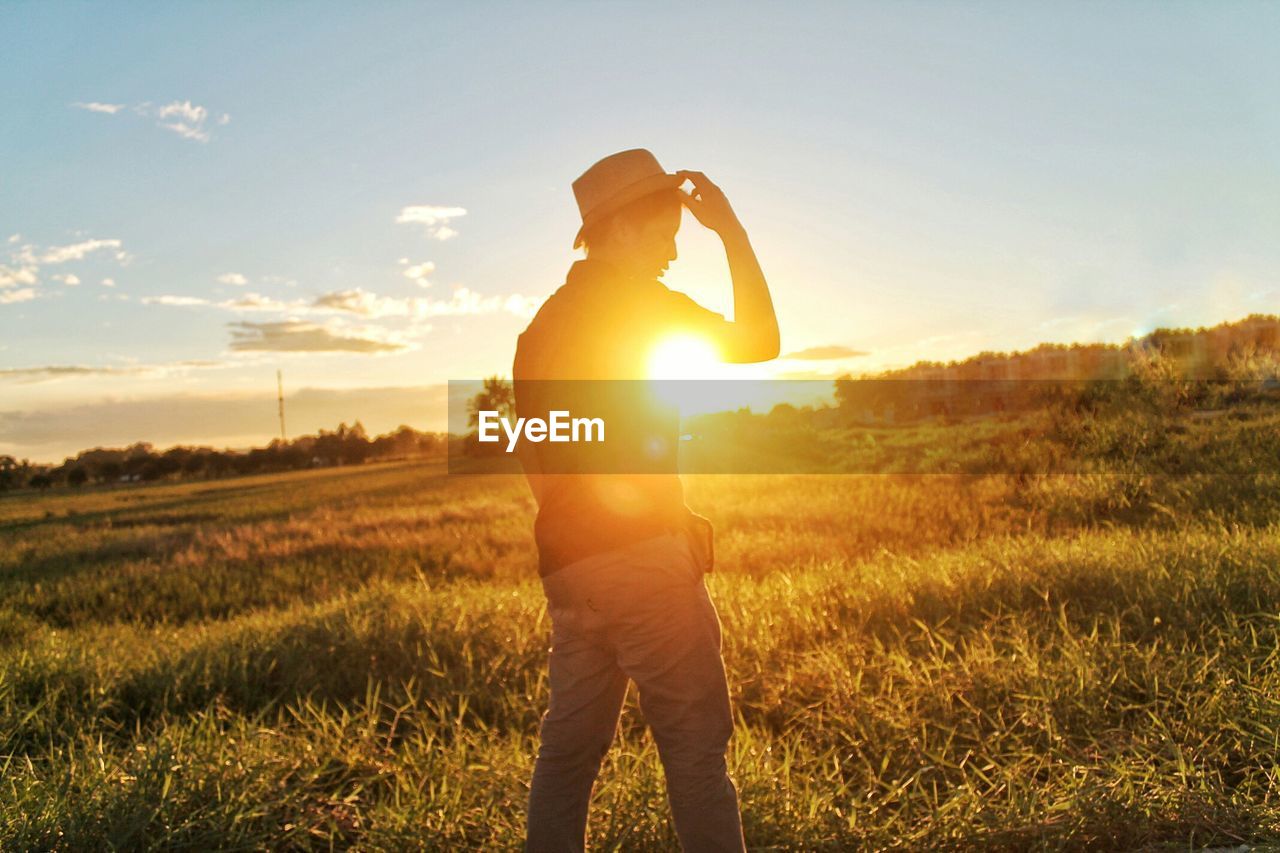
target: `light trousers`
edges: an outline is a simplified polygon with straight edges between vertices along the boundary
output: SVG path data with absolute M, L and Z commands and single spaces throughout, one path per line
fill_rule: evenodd
M 736 790 L 728 775 L 724 756 L 733 726 L 721 648 L 720 622 L 685 536 L 673 532 L 571 564 L 543 578 L 552 628 L 549 707 L 543 718 L 528 810 L 527 850 L 542 853 L 584 850 L 588 808 L 592 787 L 615 733 L 629 679 L 637 683 L 641 711 L 654 736 L 667 781 L 668 798 L 677 836 L 686 852 L 745 850 Z

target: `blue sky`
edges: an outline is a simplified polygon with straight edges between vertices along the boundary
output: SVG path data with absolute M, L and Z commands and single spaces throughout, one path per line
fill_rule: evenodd
M 820 376 L 1069 340 L 1120 340 L 1160 325 L 1205 325 L 1275 309 L 1280 292 L 1280 64 L 1277 4 L 628 4 L 503 4 L 0 4 L 0 76 L 0 451 L 49 460 L 96 442 L 249 444 L 273 435 L 275 368 L 308 405 L 295 422 L 298 432 L 361 418 L 372 429 L 438 425 L 441 382 L 509 370 L 515 339 L 533 308 L 562 282 L 578 221 L 568 183 L 596 158 L 627 147 L 650 147 L 669 169 L 700 168 L 723 186 L 749 230 L 774 291 L 787 353 L 834 345 L 867 354 L 843 359 L 784 359 L 777 374 Z M 716 240 L 688 220 L 668 283 L 727 313 L 732 303 Z

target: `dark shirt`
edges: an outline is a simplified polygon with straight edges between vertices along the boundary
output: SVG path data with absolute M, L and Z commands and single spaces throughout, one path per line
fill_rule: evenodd
M 606 427 L 613 452 L 639 453 L 625 432 L 637 424 L 658 424 L 668 464 L 653 464 L 637 459 L 603 461 L 588 444 L 530 444 L 546 477 L 534 532 L 539 551 L 539 572 L 544 576 L 574 561 L 680 528 L 689 514 L 674 465 L 679 420 L 657 421 L 629 388 L 645 378 L 653 350 L 667 338 L 682 334 L 715 336 L 727 320 L 654 279 L 631 279 L 604 261 L 589 259 L 574 263 L 563 286 L 546 301 L 518 340 L 513 372 L 518 417 L 546 417 L 548 407 L 567 409 L 574 415 L 595 416 L 602 407 L 607 408 Z M 586 403 L 586 411 L 575 411 L 564 401 L 572 396 Z

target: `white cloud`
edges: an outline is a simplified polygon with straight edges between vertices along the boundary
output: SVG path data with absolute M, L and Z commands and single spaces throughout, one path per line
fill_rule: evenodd
M 229 272 L 218 276 L 216 281 L 228 285 L 243 286 L 248 283 L 248 279 L 242 274 L 234 272 Z
M 80 260 L 90 253 L 103 249 L 121 249 L 121 241 L 117 239 L 92 239 L 75 244 L 57 247 L 49 247 L 35 260 L 40 264 L 59 264 L 76 260 Z M 116 260 L 127 260 L 127 253 L 117 251 Z M 29 247 L 24 247 L 30 257 Z
M 464 208 L 453 206 L 423 205 L 414 205 L 403 207 L 395 221 L 398 224 L 418 224 L 424 226 L 428 235 L 439 240 L 446 240 L 457 235 L 457 231 L 449 226 L 450 221 L 456 218 L 465 216 L 467 212 Z
M 518 317 L 532 318 L 536 313 L 542 302 L 539 298 L 525 296 L 517 294 L 513 294 L 506 297 L 503 302 L 503 310 Z
M 454 291 L 449 300 L 415 300 L 417 309 L 414 315 L 420 317 L 474 315 L 505 312 L 520 316 L 532 316 L 538 304 L 538 300 L 517 294 L 483 296 L 463 286 Z
M 219 307 L 234 311 L 274 311 L 295 310 L 305 308 L 305 302 L 296 300 L 288 303 L 259 294 L 251 292 L 235 299 L 225 301 L 218 303 Z
M 38 282 L 37 267 L 28 265 L 16 268 L 0 265 L 0 288 L 9 288 L 21 285 L 33 285 Z
M 209 113 L 205 107 L 193 104 L 187 100 L 182 102 L 174 101 L 157 109 L 155 114 L 161 120 L 160 126 L 173 131 L 184 138 L 205 142 L 211 137 L 204 128 Z
M 196 306 L 209 306 L 236 312 L 306 312 L 309 306 L 305 301 L 297 300 L 286 302 L 256 293 L 250 292 L 238 297 L 218 302 L 199 297 L 176 295 L 145 296 L 140 302 L 147 304 L 181 307 Z
M 315 352 L 352 352 L 369 353 L 392 352 L 406 349 L 410 346 L 379 329 L 346 328 L 333 324 L 323 325 L 291 319 L 286 321 L 262 323 L 239 322 L 228 324 L 232 336 L 230 347 L 232 351 Z
M 207 305 L 212 304 L 206 299 L 193 297 L 170 295 L 161 295 L 144 297 L 140 300 L 144 304 L 154 304 L 170 306 L 190 306 Z
M 112 288 L 116 287 L 116 282 L 111 278 L 105 278 L 101 280 L 101 285 L 104 287 Z
M 390 297 L 382 297 L 361 288 L 355 288 L 321 295 L 312 304 L 312 308 L 317 309 L 322 313 L 335 312 L 346 312 L 368 317 L 407 316 L 411 313 L 412 299 L 398 299 Z
M 84 259 L 89 254 L 106 249 L 115 249 L 118 261 L 123 254 L 127 259 L 127 254 L 120 251 L 121 241 L 117 239 L 91 239 L 68 245 L 40 248 L 32 244 L 15 245 L 21 239 L 19 234 L 13 234 L 6 243 L 15 247 L 9 250 L 8 263 L 0 263 L 0 290 L 23 288 L 21 297 L 11 294 L 4 301 L 10 303 L 34 299 L 34 291 L 27 292 L 40 283 L 40 267 L 48 265 L 57 265 Z M 68 286 L 78 286 L 82 281 L 77 275 L 70 273 L 52 275 L 53 280 L 59 281 Z
M 371 318 L 398 316 L 419 319 L 441 316 L 479 315 L 504 312 L 523 317 L 533 315 L 539 300 L 518 294 L 485 296 L 460 286 L 447 300 L 418 297 L 398 298 L 381 296 L 358 288 L 324 294 L 313 302 L 311 308 L 318 313 L 349 313 Z
M 428 261 L 422 263 L 410 266 L 403 271 L 403 275 L 413 281 L 421 287 L 426 288 L 432 284 L 427 277 L 435 271 L 435 264 Z M 407 258 L 403 260 L 407 263 Z
M 95 112 L 109 114 L 115 114 L 124 108 L 125 104 L 116 104 L 97 102 L 77 102 L 70 105 L 73 107 Z
M 160 119 L 175 117 L 195 123 L 203 123 L 208 115 L 207 108 L 193 104 L 188 100 L 182 102 L 175 101 L 157 109 L 156 114 Z
M 212 137 L 206 127 L 211 123 L 222 127 L 231 122 L 231 116 L 224 112 L 211 122 L 211 112 L 205 106 L 194 104 L 189 100 L 175 101 L 157 107 L 148 101 L 133 105 L 132 112 L 140 117 L 156 119 L 157 126 L 173 132 L 185 139 L 206 143 Z M 71 107 L 102 113 L 114 114 L 124 109 L 126 105 L 96 102 L 76 102 Z
M 203 142 L 208 142 L 210 138 L 209 134 L 198 127 L 194 127 L 179 121 L 180 122 L 162 123 L 161 126 L 165 128 L 173 131 L 183 138 Z
M 457 287 L 448 299 L 384 296 L 359 287 L 323 293 L 310 302 L 300 299 L 282 300 L 256 293 L 248 293 L 233 299 L 215 301 L 200 297 L 176 295 L 147 296 L 140 300 L 145 304 L 185 307 L 206 306 L 236 312 L 276 312 L 289 315 L 291 322 L 308 316 L 353 315 L 367 319 L 400 318 L 419 321 L 438 316 L 456 316 L 507 313 L 520 317 L 529 317 L 535 313 L 540 300 L 519 294 L 482 295 L 464 287 Z
M 844 345 L 819 345 L 787 353 L 781 357 L 788 360 L 839 360 L 868 355 L 866 351 L 856 350 Z
M 0 305 L 11 304 L 28 301 L 34 299 L 36 295 L 34 289 L 30 288 L 20 288 L 0 291 Z

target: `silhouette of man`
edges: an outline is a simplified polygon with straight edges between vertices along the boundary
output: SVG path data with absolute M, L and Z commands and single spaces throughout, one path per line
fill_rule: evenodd
M 733 724 L 721 651 L 720 623 L 702 577 L 709 566 L 709 523 L 687 510 L 677 473 L 565 473 L 563 448 L 521 441 L 517 450 L 539 508 L 535 524 L 540 570 L 552 626 L 549 666 L 550 702 L 543 719 L 529 802 L 527 849 L 533 851 L 584 850 L 589 797 L 601 763 L 613 739 L 629 680 L 637 683 L 641 709 L 659 748 L 676 832 L 685 851 L 744 850 L 737 796 L 724 759 Z M 780 337 L 768 287 L 745 231 L 722 191 L 699 171 L 665 172 L 650 151 L 635 149 L 613 154 L 592 166 L 572 184 L 583 222 L 574 245 L 586 247 L 586 258 L 572 265 L 565 284 L 547 300 L 519 339 L 513 370 L 518 415 L 545 413 L 544 380 L 613 380 L 642 378 L 653 348 L 674 334 L 694 335 L 710 343 L 727 362 L 759 362 L 777 357 Z M 658 279 L 677 255 L 675 239 L 684 207 L 723 240 L 733 285 L 734 322 L 665 287 Z

